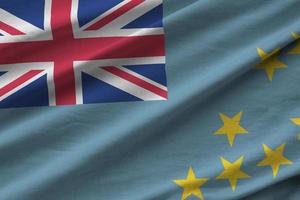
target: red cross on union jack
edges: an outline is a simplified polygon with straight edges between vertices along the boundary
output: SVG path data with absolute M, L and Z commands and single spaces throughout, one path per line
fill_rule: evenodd
M 151 18 L 157 18 L 157 14 L 162 5 L 162 0 L 123 0 L 106 7 L 99 15 L 88 20 L 83 24 L 78 23 L 80 18 L 79 13 L 84 0 L 45 0 L 44 5 L 44 26 L 42 30 L 28 20 L 24 19 L 0 4 L 0 69 L 3 73 L 0 77 L 0 101 L 4 103 L 1 107 L 17 106 L 16 101 L 21 102 L 20 106 L 31 106 L 40 105 L 38 96 L 32 101 L 22 103 L 23 98 L 16 96 L 19 92 L 27 93 L 32 98 L 40 86 L 33 83 L 45 76 L 48 100 L 48 105 L 63 105 L 134 100 L 167 100 L 164 67 L 165 62 L 164 39 L 163 26 L 145 26 L 146 22 L 155 23 Z M 102 8 L 106 1 L 97 1 L 92 6 Z M 126 28 L 131 23 L 133 27 Z

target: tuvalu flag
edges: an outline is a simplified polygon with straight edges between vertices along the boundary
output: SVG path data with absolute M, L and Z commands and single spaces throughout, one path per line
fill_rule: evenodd
M 300 200 L 300 106 L 299 82 L 300 72 L 300 0 L 249 1 L 187 0 L 0 0 L 0 138 L 0 200 L 200 200 L 232 200 L 236 199 L 259 200 L 279 199 Z

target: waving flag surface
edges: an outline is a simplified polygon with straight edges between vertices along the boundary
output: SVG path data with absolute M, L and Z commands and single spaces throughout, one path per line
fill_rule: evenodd
M 58 0 L 0 0 L 0 200 L 278 200 L 300 200 L 300 0 L 242 0 Z

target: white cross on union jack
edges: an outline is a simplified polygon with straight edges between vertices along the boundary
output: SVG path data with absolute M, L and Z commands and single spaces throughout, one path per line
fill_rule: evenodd
M 49 105 L 68 105 L 84 103 L 82 73 L 85 73 L 141 100 L 167 100 L 167 89 L 165 85 L 156 81 L 150 77 L 125 67 L 126 66 L 139 66 L 165 64 L 164 38 L 163 27 L 140 28 L 124 28 L 124 26 L 144 15 L 162 4 L 162 0 L 124 0 L 82 26 L 79 25 L 78 18 L 79 0 L 45 0 L 44 26 L 43 30 L 16 16 L 0 7 L 0 34 L 4 35 L 0 37 L 0 71 L 7 72 L 0 76 L 0 101 L 4 101 L 8 97 L 43 76 L 47 75 L 47 82 Z M 101 87 L 93 91 L 101 93 Z

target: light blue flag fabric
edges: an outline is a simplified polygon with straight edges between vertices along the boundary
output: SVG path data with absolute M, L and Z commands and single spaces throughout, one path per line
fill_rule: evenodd
M 298 139 L 300 120 L 300 42 L 296 40 L 300 35 L 300 1 L 296 0 L 254 0 L 235 1 L 207 0 L 163 0 L 166 47 L 166 71 L 168 83 L 169 97 L 168 101 L 133 102 L 98 104 L 93 105 L 4 109 L 0 111 L 0 200 L 179 200 L 231 200 L 236 199 L 259 200 L 270 200 L 277 199 L 296 200 L 300 199 L 300 143 Z

